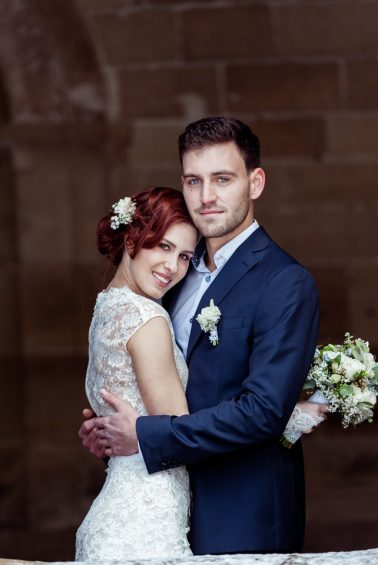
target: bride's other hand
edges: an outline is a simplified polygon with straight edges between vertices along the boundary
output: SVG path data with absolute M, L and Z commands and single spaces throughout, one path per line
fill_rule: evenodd
M 307 434 L 312 433 L 316 427 L 318 427 L 322 422 L 326 420 L 329 413 L 329 407 L 327 402 L 322 404 L 303 400 L 296 403 L 296 407 L 298 407 L 302 413 L 306 414 L 314 419 L 314 426 L 308 429 L 302 431 Z
M 102 398 L 111 406 L 115 409 L 115 413 L 110 416 L 95 418 L 94 425 L 94 432 L 97 438 L 96 443 L 97 448 L 103 449 L 104 455 L 108 457 L 134 454 L 138 452 L 138 443 L 136 431 L 136 421 L 140 414 L 129 404 L 125 401 L 121 400 L 111 393 L 103 389 L 101 393 Z

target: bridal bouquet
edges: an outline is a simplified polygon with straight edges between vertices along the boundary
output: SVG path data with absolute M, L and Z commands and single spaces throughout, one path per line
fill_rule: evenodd
M 366 420 L 373 422 L 373 409 L 377 401 L 378 383 L 378 366 L 369 348 L 369 343 L 359 338 L 355 339 L 347 332 L 343 344 L 330 344 L 316 349 L 313 361 L 305 382 L 304 388 L 312 393 L 308 400 L 321 403 L 329 403 L 329 411 L 341 414 L 343 427 L 354 426 Z M 285 430 L 282 441 L 289 448 L 303 434 Z

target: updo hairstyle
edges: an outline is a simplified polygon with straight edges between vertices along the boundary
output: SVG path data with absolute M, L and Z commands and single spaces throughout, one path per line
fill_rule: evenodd
M 164 187 L 149 187 L 131 197 L 137 206 L 131 223 L 127 225 L 122 224 L 116 229 L 111 228 L 111 217 L 115 214 L 112 209 L 98 224 L 96 232 L 98 249 L 101 254 L 106 256 L 115 266 L 119 265 L 126 247 L 130 257 L 134 258 L 141 248 L 151 249 L 161 241 L 165 233 L 172 225 L 183 222 L 193 225 L 182 193 L 175 189 Z

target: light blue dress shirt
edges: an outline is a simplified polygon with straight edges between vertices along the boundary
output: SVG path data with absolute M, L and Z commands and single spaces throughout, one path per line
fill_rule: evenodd
M 257 221 L 253 220 L 252 224 L 218 250 L 214 256 L 215 270 L 211 272 L 206 266 L 204 258 L 206 250 L 199 259 L 192 261 L 195 268 L 190 271 L 185 280 L 182 287 L 178 298 L 171 313 L 171 318 L 175 334 L 176 341 L 180 347 L 185 357 L 186 357 L 190 333 L 194 315 L 197 309 L 199 303 L 203 295 L 236 250 L 259 226 Z

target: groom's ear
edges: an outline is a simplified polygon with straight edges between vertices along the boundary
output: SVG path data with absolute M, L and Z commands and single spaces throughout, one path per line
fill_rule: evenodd
M 250 198 L 253 200 L 257 200 L 262 193 L 265 185 L 265 173 L 262 168 L 259 167 L 254 169 L 250 173 Z

